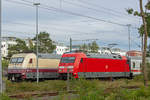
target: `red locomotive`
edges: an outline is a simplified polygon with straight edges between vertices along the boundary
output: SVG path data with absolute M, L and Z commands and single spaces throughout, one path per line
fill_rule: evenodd
M 60 79 L 61 78 L 65 78 L 67 77 L 67 73 L 71 74 L 74 78 L 82 78 L 80 77 L 89 78 L 96 78 L 113 77 L 132 77 L 133 75 L 133 73 L 131 71 L 130 61 L 131 61 L 129 58 L 122 56 L 114 54 L 110 55 L 92 54 L 87 55 L 83 53 L 79 52 L 75 52 L 71 53 L 67 53 L 63 54 L 61 60 L 59 64 L 58 71 Z

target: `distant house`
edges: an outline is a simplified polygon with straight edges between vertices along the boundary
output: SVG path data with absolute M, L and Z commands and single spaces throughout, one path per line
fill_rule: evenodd
M 2 48 L 1 46 L 2 53 L 2 57 L 7 57 L 8 55 L 8 47 L 12 46 L 17 44 L 16 39 L 18 38 L 14 37 L 2 37 Z M 70 48 L 61 43 L 57 43 L 53 41 L 53 44 L 56 45 L 56 48 L 53 53 L 56 54 L 61 55 L 66 52 L 67 52 L 71 51 L 68 49 Z M 26 46 L 30 46 L 30 43 L 33 43 L 31 44 L 36 45 L 36 41 L 35 40 L 27 39 L 22 39 L 24 42 L 25 40 Z
M 1 49 L 2 57 L 7 57 L 8 53 L 8 47 L 18 44 L 16 42 L 16 37 L 2 37 L 2 45 Z
M 26 46 L 28 46 L 29 47 L 31 43 L 33 46 L 36 45 L 36 40 L 33 40 L 29 38 L 26 39 L 23 39 L 24 42 L 25 40 Z
M 111 52 L 110 48 L 106 47 L 100 47 L 98 51 L 100 54 L 111 54 Z
M 141 51 L 131 50 L 133 51 L 128 51 L 127 54 L 127 56 L 142 56 L 142 52 Z
M 54 42 L 52 43 L 57 46 L 56 47 L 56 48 L 53 53 L 56 54 L 61 55 L 66 52 L 69 52 L 69 48 L 63 44 L 62 43 Z
M 97 51 L 101 54 L 112 54 L 110 53 L 118 54 L 124 56 L 126 55 L 126 51 L 122 50 L 119 48 L 111 48 L 111 49 L 107 47 L 102 47 Z
M 113 48 L 111 49 L 112 53 L 118 54 L 124 56 L 126 56 L 126 51 L 124 50 L 119 49 L 121 48 Z

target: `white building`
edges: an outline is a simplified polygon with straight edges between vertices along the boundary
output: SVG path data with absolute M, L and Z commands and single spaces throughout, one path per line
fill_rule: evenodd
M 7 57 L 8 53 L 8 47 L 14 45 L 18 44 L 16 42 L 16 38 L 14 37 L 2 37 L 2 48 L 1 46 L 2 57 Z
M 8 47 L 14 45 L 18 44 L 16 42 L 16 38 L 14 37 L 2 37 L 2 49 L 1 47 L 2 53 L 2 57 L 7 57 L 8 55 Z M 66 46 L 60 43 L 53 42 L 54 45 L 56 45 L 56 49 L 54 51 L 55 54 L 61 55 L 66 52 L 69 52 L 69 47 Z M 37 42 L 30 39 L 23 39 L 28 47 L 31 41 L 33 45 L 37 44 L 35 43 Z
M 69 52 L 69 50 L 67 46 L 64 46 L 56 45 L 55 53 L 59 55 L 61 55 L 66 52 Z
M 63 53 L 68 52 L 69 52 L 69 48 L 63 44 L 62 43 L 54 42 L 53 40 L 53 44 L 56 45 L 56 49 L 54 50 L 54 54 L 62 55 Z
M 102 47 L 97 51 L 101 54 L 111 54 L 110 48 L 106 47 Z
M 112 53 L 118 54 L 124 56 L 126 56 L 126 51 L 122 50 L 118 48 L 114 48 L 110 50 L 112 51 Z
M 110 53 L 118 54 L 124 56 L 126 56 L 126 51 L 122 50 L 118 48 L 113 48 L 111 49 L 107 47 L 102 47 L 97 51 L 101 54 L 112 54 Z

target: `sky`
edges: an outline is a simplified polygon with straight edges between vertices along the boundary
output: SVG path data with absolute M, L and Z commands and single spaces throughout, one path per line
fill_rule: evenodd
M 131 8 L 139 11 L 139 4 L 138 0 L 2 0 L 2 36 L 13 36 L 21 38 L 31 38 L 35 37 L 36 31 L 35 23 L 36 23 L 35 17 L 36 11 L 33 5 L 34 2 L 40 2 L 39 11 L 39 32 L 45 31 L 49 33 L 52 40 L 60 43 L 69 44 L 69 40 L 71 37 L 73 41 L 73 45 L 81 44 L 85 43 L 89 43 L 96 39 L 96 41 L 100 47 L 109 46 L 107 45 L 113 43 L 118 44 L 114 47 L 119 48 L 124 50 L 128 50 L 128 29 L 127 24 L 131 24 L 130 30 L 131 38 L 131 50 L 140 50 L 140 40 L 138 30 L 137 28 L 142 24 L 141 18 L 131 15 L 127 15 L 126 9 Z M 144 4 L 145 4 L 147 0 L 144 0 Z M 85 40 L 91 40 L 89 41 L 83 41 Z

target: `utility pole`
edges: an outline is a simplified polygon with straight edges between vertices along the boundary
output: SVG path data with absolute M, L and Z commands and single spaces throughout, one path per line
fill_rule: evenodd
M 2 30 L 1 32 L 2 23 L 1 18 L 2 20 L 2 6 L 1 8 L 2 3 L 1 2 L 3 0 L 0 0 L 0 89 L 0 93 L 3 93 L 3 88 L 2 75 L 2 62 L 1 49 L 2 45 L 1 47 L 1 39 L 2 41 L 1 36 L 1 34 Z
M 70 38 L 70 53 L 72 50 L 72 38 Z
M 36 54 L 37 58 L 36 56 L 36 61 L 37 75 L 37 83 L 39 83 L 39 72 L 38 59 L 38 40 L 39 42 L 38 37 L 38 5 L 39 7 L 40 3 L 34 3 L 33 5 L 37 6 L 36 7 L 36 43 L 37 41 L 36 46 Z
M 131 41 L 130 32 L 131 24 L 127 24 L 128 30 L 128 40 L 129 52 L 131 48 Z
M 69 69 L 67 69 L 67 88 L 68 96 L 68 100 L 70 100 L 70 94 L 69 96 L 70 87 L 69 89 L 70 85 L 69 83 L 70 75 L 69 77 L 70 72 L 69 74 Z

